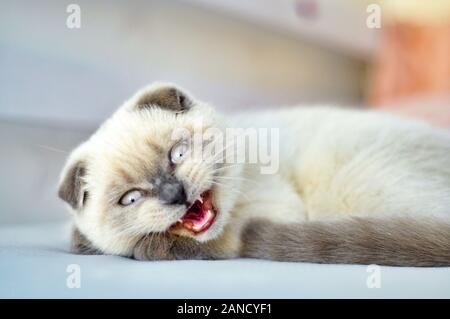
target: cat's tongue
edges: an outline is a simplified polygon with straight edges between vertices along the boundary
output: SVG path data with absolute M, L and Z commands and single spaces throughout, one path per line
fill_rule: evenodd
M 212 204 L 212 200 L 211 191 L 207 191 L 201 194 L 201 199 L 195 201 L 192 206 L 188 209 L 186 213 L 177 224 L 177 226 L 181 226 L 197 234 L 206 231 L 212 224 L 215 218 L 216 213 Z

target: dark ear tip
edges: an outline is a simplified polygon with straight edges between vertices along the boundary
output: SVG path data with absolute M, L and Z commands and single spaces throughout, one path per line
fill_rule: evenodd
M 182 107 L 184 110 L 188 110 L 192 105 L 192 100 L 183 92 L 178 91 L 179 97 L 179 102 Z
M 85 163 L 81 161 L 77 161 L 77 162 L 70 166 L 65 174 L 61 183 L 58 190 L 58 197 L 68 203 L 74 209 L 78 209 L 82 204 L 80 200 L 82 197 L 84 192 L 83 189 L 83 184 L 82 177 L 86 174 Z
M 186 111 L 192 106 L 192 102 L 188 95 L 182 91 L 178 88 L 172 85 L 162 86 L 151 91 L 144 93 L 138 100 L 136 104 L 138 109 L 154 106 L 165 109 L 177 112 L 181 112 Z

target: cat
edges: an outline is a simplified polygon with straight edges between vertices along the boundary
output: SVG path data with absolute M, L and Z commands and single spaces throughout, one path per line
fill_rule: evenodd
M 72 250 L 85 254 L 109 254 L 147 260 L 258 258 L 285 261 L 394 265 L 401 266 L 450 266 L 450 133 L 423 123 L 373 111 L 327 107 L 296 107 L 229 115 L 222 114 L 206 103 L 194 98 L 192 94 L 172 83 L 153 83 L 139 91 L 122 105 L 94 134 L 71 153 L 63 170 L 58 195 L 70 205 L 73 217 Z M 214 153 L 207 146 L 216 146 L 214 137 L 196 143 L 204 148 L 199 153 L 193 150 L 192 136 L 174 138 L 175 129 L 180 128 L 194 136 L 196 130 L 203 134 L 212 129 L 222 134 L 230 127 L 259 129 L 278 128 L 278 144 L 272 146 L 279 163 L 275 172 L 262 173 L 262 164 L 257 162 L 236 161 L 235 153 L 250 150 L 249 145 L 236 146 L 236 139 L 226 139 L 223 147 Z

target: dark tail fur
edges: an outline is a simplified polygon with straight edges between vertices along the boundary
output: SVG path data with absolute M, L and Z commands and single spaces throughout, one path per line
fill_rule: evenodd
M 340 263 L 427 267 L 436 266 L 450 266 L 450 221 L 434 220 L 415 220 L 407 217 L 391 219 L 375 219 L 351 218 L 331 222 L 317 221 L 286 225 L 275 224 L 267 221 L 259 220 L 249 223 L 243 232 L 243 245 L 241 253 L 242 257 L 260 258 L 284 261 L 295 261 L 321 263 Z

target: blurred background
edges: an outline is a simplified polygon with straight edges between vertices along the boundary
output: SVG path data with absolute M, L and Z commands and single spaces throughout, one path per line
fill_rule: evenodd
M 281 105 L 308 104 L 331 104 L 362 108 L 376 108 L 426 120 L 440 126 L 450 128 L 450 0 L 390 0 L 385 2 L 373 0 L 204 0 L 148 1 L 42 0 L 38 1 L 0 0 L 0 224 L 27 223 L 63 220 L 69 218 L 64 205 L 56 196 L 58 177 L 68 152 L 85 138 L 126 99 L 139 88 L 153 81 L 171 81 L 181 85 L 203 100 L 213 103 L 225 112 L 237 112 L 243 109 L 275 108 Z M 74 22 L 71 15 L 80 8 L 80 28 L 70 28 Z

